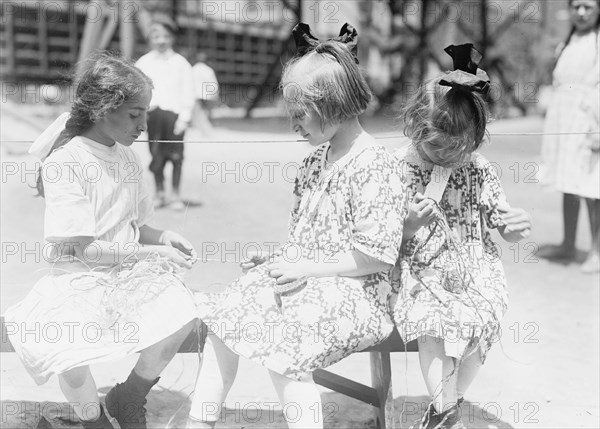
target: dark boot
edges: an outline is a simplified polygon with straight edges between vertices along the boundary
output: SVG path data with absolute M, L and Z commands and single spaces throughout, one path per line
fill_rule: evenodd
M 439 413 L 436 410 L 432 402 L 430 403 L 426 412 L 421 421 L 420 429 L 463 429 L 465 428 L 460 418 L 460 406 L 464 400 L 463 398 L 459 398 L 456 405 L 445 412 Z
M 81 420 L 80 422 L 84 429 L 114 429 L 105 412 L 103 407 L 101 407 L 101 414 L 97 420 L 93 421 L 87 421 Z
M 433 404 L 434 403 L 430 403 L 425 414 L 422 419 L 419 429 L 433 429 L 439 427 L 441 420 L 441 414 L 438 414 Z
M 461 419 L 461 412 L 458 404 L 441 414 L 440 413 L 441 420 L 439 428 L 442 429 L 466 429 Z
M 145 407 L 147 395 L 153 386 L 158 382 L 159 378 L 150 381 L 141 378 L 133 370 L 126 381 L 118 384 L 109 391 L 106 397 L 106 408 L 109 414 L 115 418 L 122 429 L 146 429 L 146 411 Z

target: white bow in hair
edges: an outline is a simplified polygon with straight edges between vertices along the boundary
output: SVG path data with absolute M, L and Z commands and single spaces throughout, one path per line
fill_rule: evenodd
M 43 161 L 47 158 L 55 142 L 65 128 L 66 123 L 70 116 L 70 112 L 65 112 L 58 117 L 50 126 L 45 129 L 39 137 L 33 142 L 28 151 L 28 153 Z

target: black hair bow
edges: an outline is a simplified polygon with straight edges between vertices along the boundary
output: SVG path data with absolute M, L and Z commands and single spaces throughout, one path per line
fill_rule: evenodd
M 292 31 L 296 46 L 298 55 L 302 56 L 319 46 L 319 44 L 322 42 L 311 33 L 309 25 L 305 23 L 298 23 Z M 358 35 L 356 30 L 352 25 L 345 23 L 342 27 L 338 36 L 327 40 L 328 41 L 334 41 L 345 44 L 349 49 L 358 65 L 357 51 L 358 47 Z
M 449 73 L 440 81 L 440 85 L 473 92 L 479 92 L 486 95 L 489 90 L 490 80 L 486 72 L 478 68 L 479 64 L 482 59 L 482 54 L 473 47 L 473 44 L 469 43 L 457 46 L 453 45 L 448 46 L 444 51 L 452 57 L 454 71 Z

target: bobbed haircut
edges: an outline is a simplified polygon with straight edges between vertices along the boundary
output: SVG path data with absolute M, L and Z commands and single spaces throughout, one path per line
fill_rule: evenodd
M 402 110 L 400 118 L 404 125 L 404 134 L 417 146 L 432 142 L 434 146 L 455 150 L 457 154 L 466 155 L 478 149 L 486 137 L 486 129 L 490 116 L 488 107 L 483 95 L 477 92 L 440 85 L 439 82 L 449 73 L 447 72 L 420 86 L 418 90 Z
M 328 124 L 339 123 L 359 115 L 365 111 L 371 99 L 372 94 L 351 52 L 343 43 L 335 41 L 327 41 L 319 44 L 303 56 L 295 57 L 285 65 L 280 84 L 288 113 L 292 117 L 303 116 L 313 112 L 319 117 L 323 125 Z

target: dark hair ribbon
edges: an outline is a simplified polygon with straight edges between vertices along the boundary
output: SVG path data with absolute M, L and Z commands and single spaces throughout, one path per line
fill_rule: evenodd
M 292 29 L 292 34 L 294 38 L 298 55 L 302 56 L 311 51 L 316 49 L 322 42 L 312 34 L 309 25 L 305 23 L 299 23 Z M 334 41 L 345 44 L 349 49 L 358 65 L 357 51 L 358 49 L 358 34 L 356 30 L 352 25 L 345 23 L 342 27 L 338 36 L 333 38 L 327 39 L 327 41 Z
M 472 46 L 474 45 L 469 43 L 457 46 L 453 45 L 448 46 L 444 51 L 453 58 L 453 71 L 447 74 L 439 83 L 441 85 L 472 92 L 479 92 L 485 95 L 489 90 L 490 80 L 486 72 L 478 68 L 483 55 Z

